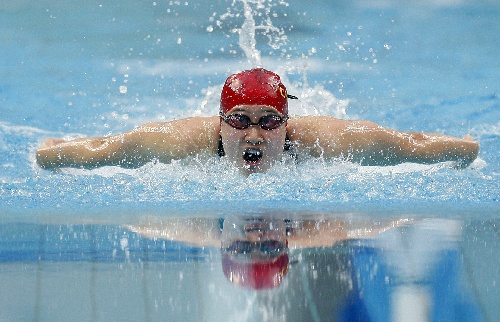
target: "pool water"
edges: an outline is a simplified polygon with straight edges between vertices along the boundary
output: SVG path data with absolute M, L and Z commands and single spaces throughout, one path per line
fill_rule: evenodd
M 197 3 L 174 1 L 67 2 L 37 1 L 0 4 L 1 27 L 0 94 L 0 321 L 25 320 L 227 320 L 340 321 L 357 320 L 452 321 L 491 321 L 500 314 L 496 304 L 500 298 L 499 278 L 500 172 L 500 83 L 499 4 L 494 1 L 428 1 L 415 4 L 405 1 L 268 2 L 220 1 Z M 319 114 L 351 119 L 365 119 L 399 130 L 437 132 L 460 137 L 471 133 L 481 144 L 480 156 L 468 169 L 456 170 L 446 163 L 431 165 L 404 164 L 390 167 L 364 167 L 339 161 L 308 160 L 296 165 L 277 165 L 271 172 L 243 178 L 213 158 L 198 157 L 168 164 L 150 164 L 131 170 L 108 167 L 94 170 L 69 169 L 53 172 L 39 169 L 34 162 L 34 151 L 46 137 L 71 138 L 119 133 L 149 121 L 165 121 L 195 115 L 215 115 L 218 110 L 218 94 L 227 75 L 258 63 L 281 74 L 290 93 L 300 98 L 290 104 L 291 115 Z M 350 237 L 319 244 L 313 230 L 299 247 L 290 247 L 288 272 L 279 287 L 259 292 L 232 285 L 222 272 L 221 253 L 216 244 L 164 237 L 173 218 L 187 223 L 218 220 L 235 216 L 273 216 L 298 227 L 304 222 L 341 224 Z M 248 45 L 240 35 L 256 41 L 255 51 L 261 55 L 247 60 Z M 252 10 L 255 29 L 244 15 L 245 4 Z

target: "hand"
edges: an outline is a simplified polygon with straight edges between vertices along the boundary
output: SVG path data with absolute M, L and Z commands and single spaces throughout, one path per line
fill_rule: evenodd
M 463 139 L 464 140 L 473 142 L 475 141 L 473 137 L 469 134 L 468 134 L 464 136 Z
M 461 140 L 469 142 L 476 146 L 475 151 L 474 151 L 472 156 L 466 157 L 460 160 L 454 162 L 452 167 L 456 169 L 463 169 L 469 166 L 476 158 L 479 150 L 479 146 L 472 136 L 470 134 L 466 134 Z
M 63 139 L 53 138 L 48 138 L 41 144 L 40 149 L 49 148 L 56 146 L 62 143 L 66 142 L 67 141 Z

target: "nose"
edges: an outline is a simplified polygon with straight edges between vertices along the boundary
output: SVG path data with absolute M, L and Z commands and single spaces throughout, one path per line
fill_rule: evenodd
M 264 142 L 264 138 L 262 135 L 261 131 L 262 131 L 260 127 L 255 125 L 251 125 L 247 130 L 245 137 L 245 140 L 247 144 L 255 145 L 259 145 L 263 143 Z

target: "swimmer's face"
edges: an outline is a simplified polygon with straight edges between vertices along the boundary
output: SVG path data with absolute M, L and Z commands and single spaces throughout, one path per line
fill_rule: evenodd
M 226 218 L 221 234 L 221 246 L 224 251 L 237 255 L 244 255 L 248 258 L 255 259 L 264 259 L 278 255 L 288 251 L 287 246 L 286 225 L 282 219 L 264 218 Z
M 243 174 L 248 175 L 255 172 L 266 172 L 273 164 L 282 159 L 284 148 L 286 133 L 286 117 L 280 113 L 273 107 L 262 105 L 240 105 L 231 109 L 225 116 L 226 120 L 221 122 L 221 133 L 222 141 L 226 157 L 238 167 Z M 265 129 L 258 125 L 251 125 L 243 129 L 239 129 L 227 123 L 233 121 L 238 124 L 244 124 L 247 118 L 253 123 L 264 123 L 264 126 L 269 125 L 276 128 L 270 129 Z

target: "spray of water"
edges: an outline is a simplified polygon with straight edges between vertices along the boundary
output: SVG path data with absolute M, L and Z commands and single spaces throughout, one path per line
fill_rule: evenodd
M 224 14 L 220 16 L 216 23 L 220 28 L 224 27 L 224 20 L 231 24 L 228 20 L 235 19 L 239 19 L 243 16 L 243 22 L 239 28 L 232 28 L 230 32 L 238 35 L 238 45 L 245 55 L 251 67 L 262 67 L 262 62 L 261 53 L 257 46 L 256 35 L 260 34 L 267 37 L 268 41 L 267 45 L 271 47 L 272 50 L 276 50 L 285 45 L 287 39 L 283 29 L 274 26 L 271 17 L 278 16 L 274 9 L 277 5 L 285 6 L 289 6 L 285 1 L 274 2 L 265 0 L 234 0 L 232 4 Z M 210 26 L 207 30 L 212 31 L 214 26 Z
M 308 58 L 315 53 L 315 48 L 306 55 L 299 55 L 298 60 L 292 60 L 291 56 L 282 57 L 275 55 L 278 61 L 270 64 L 279 66 L 272 68 L 264 65 L 261 52 L 258 48 L 264 48 L 257 43 L 257 36 L 262 35 L 268 38 L 267 46 L 271 48 L 271 53 L 277 53 L 281 47 L 287 44 L 287 36 L 282 28 L 274 26 L 272 18 L 280 16 L 275 7 L 279 6 L 288 7 L 288 3 L 282 1 L 276 2 L 265 0 L 234 0 L 232 4 L 222 16 L 216 21 L 212 18 L 216 26 L 222 28 L 226 25 L 231 25 L 231 20 L 243 19 L 239 28 L 231 28 L 231 32 L 238 35 L 238 45 L 243 52 L 251 68 L 262 67 L 271 69 L 279 74 L 291 94 L 300 97 L 298 101 L 289 101 L 290 115 L 328 115 L 340 118 L 347 118 L 346 111 L 349 101 L 336 98 L 332 93 L 320 85 L 310 86 L 307 78 Z M 221 85 L 217 85 L 204 90 L 205 97 L 200 106 L 193 114 L 197 115 L 210 115 L 217 114 L 218 101 Z M 299 75 L 300 80 L 295 82 L 289 79 L 288 75 Z M 214 26 L 208 26 L 207 31 L 212 32 Z M 281 58 L 287 59 L 284 63 L 280 62 Z
M 244 8 L 244 14 L 245 20 L 241 28 L 239 35 L 239 44 L 241 48 L 244 52 L 247 58 L 254 68 L 255 67 L 262 66 L 261 57 L 260 51 L 256 49 L 255 31 L 256 29 L 255 21 L 253 18 L 253 13 L 251 8 L 247 1 L 243 0 L 242 1 Z

